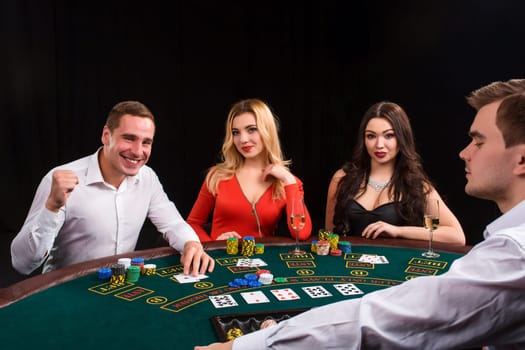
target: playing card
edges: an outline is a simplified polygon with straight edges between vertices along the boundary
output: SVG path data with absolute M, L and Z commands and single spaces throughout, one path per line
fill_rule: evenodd
M 209 296 L 209 298 L 213 304 L 216 308 L 220 308 L 236 306 L 238 305 L 234 298 L 230 295 L 226 294 L 223 295 Z
M 247 292 L 241 293 L 241 295 L 245 300 L 248 304 L 257 304 L 270 302 L 270 301 L 262 291 L 255 291 L 251 292 Z
M 267 265 L 262 259 L 258 258 L 253 258 L 255 259 L 251 259 L 252 263 L 252 266 L 258 267 L 261 266 L 267 266 Z
M 284 288 L 286 289 L 281 289 L 271 290 L 271 293 L 280 301 L 286 301 L 300 299 L 300 298 L 293 290 L 289 288 Z
M 258 258 L 251 259 L 249 258 L 240 258 L 242 259 L 238 259 L 236 266 L 239 267 L 250 267 L 267 266 L 267 265 L 262 259 Z
M 364 254 L 359 258 L 359 262 L 373 263 L 376 264 L 387 264 L 389 263 L 386 257 L 384 256 L 374 255 Z
M 329 297 L 333 295 L 323 287 L 321 286 L 308 286 L 306 287 L 302 287 L 302 288 L 306 294 L 310 296 L 312 298 L 316 298 Z
M 198 276 L 186 275 L 185 275 L 181 273 L 173 276 L 179 283 L 188 283 L 197 282 L 201 280 L 201 279 L 208 278 L 208 276 L 207 275 L 199 274 Z
M 358 288 L 353 284 L 349 283 L 345 284 L 335 284 L 333 285 L 341 294 L 346 296 L 349 295 L 353 295 L 364 294 L 364 292 Z

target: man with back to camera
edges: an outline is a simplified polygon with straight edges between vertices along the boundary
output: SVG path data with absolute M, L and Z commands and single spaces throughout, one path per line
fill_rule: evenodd
M 484 233 L 485 240 L 472 248 L 470 252 L 453 263 L 448 272 L 439 276 L 419 277 L 396 286 L 368 294 L 359 299 L 348 300 L 316 308 L 273 326 L 246 335 L 226 343 L 215 343 L 205 347 L 196 346 L 195 350 L 244 349 L 431 349 L 457 349 L 490 345 L 489 349 L 525 349 L 525 79 L 515 79 L 504 82 L 495 82 L 473 92 L 468 98 L 468 103 L 478 111 L 469 131 L 472 141 L 459 154 L 464 161 L 467 181 L 465 188 L 467 194 L 496 202 L 503 215 L 488 225 Z
M 92 155 L 55 168 L 43 178 L 38 188 L 24 225 L 11 244 L 12 265 L 20 273 L 29 274 L 44 263 L 43 272 L 47 272 L 70 264 L 133 251 L 135 247 L 144 221 L 148 217 L 171 246 L 180 252 L 185 274 L 196 274 L 214 270 L 214 260 L 205 253 L 196 234 L 182 218 L 174 204 L 170 201 L 154 171 L 146 165 L 151 153 L 155 129 L 155 118 L 144 104 L 134 101 L 124 101 L 114 106 L 110 112 L 102 132 L 102 146 Z

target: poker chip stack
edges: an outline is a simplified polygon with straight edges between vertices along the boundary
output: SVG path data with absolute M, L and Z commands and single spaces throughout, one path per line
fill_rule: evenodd
M 266 285 L 272 284 L 273 279 L 274 275 L 268 272 L 269 273 L 264 273 L 260 274 L 258 280 L 261 284 Z
M 150 276 L 155 274 L 156 272 L 156 264 L 145 264 L 143 267 L 143 274 L 146 276 Z
M 119 264 L 125 265 L 124 266 L 126 270 L 131 264 L 131 258 L 119 258 L 117 262 Z
M 255 241 L 253 236 L 246 236 L 245 238 L 244 236 L 242 243 L 241 254 L 244 256 L 252 256 L 254 255 L 254 251 Z
M 120 264 L 119 263 L 111 265 L 111 268 L 112 274 L 110 278 L 110 283 L 112 284 L 119 285 L 124 284 L 125 280 L 126 272 L 126 268 L 124 264 Z
M 229 286 L 233 288 L 244 287 L 259 287 L 263 284 L 258 279 L 260 278 L 255 274 L 247 274 L 242 278 L 236 278 L 232 281 L 228 283 Z
M 317 255 L 325 256 L 329 254 L 330 247 L 330 243 L 327 241 L 321 240 L 317 242 Z
M 257 254 L 264 254 L 264 244 L 260 243 L 256 243 L 258 244 L 255 244 L 254 249 L 254 253 Z
M 140 266 L 135 265 L 131 265 L 126 271 L 126 281 L 129 282 L 137 282 L 139 279 L 141 273 L 141 269 Z
M 228 341 L 231 340 L 232 340 L 243 335 L 242 329 L 234 327 L 236 328 L 234 328 L 229 329 L 226 333 L 226 337 Z
M 311 243 L 310 251 L 313 253 L 317 253 L 317 246 L 318 240 L 313 240 Z
M 98 279 L 102 280 L 107 281 L 111 278 L 112 272 L 113 271 L 109 268 L 105 267 L 106 268 L 100 268 L 97 273 L 97 275 Z
M 319 241 L 328 241 L 328 236 L 331 232 L 325 229 L 321 229 L 318 231 L 318 235 Z
M 334 233 L 330 233 L 329 235 L 328 233 L 328 241 L 330 245 L 330 249 L 338 249 L 339 235 Z
M 255 273 L 256 276 L 259 277 L 260 277 L 261 274 L 270 274 L 271 272 L 270 270 L 264 269 L 259 269 L 261 270 L 257 270 Z
M 330 255 L 333 256 L 340 256 L 342 255 L 342 251 L 339 249 L 331 249 L 330 251 Z
M 338 244 L 340 250 L 345 254 L 350 253 L 352 252 L 351 243 L 347 241 L 340 241 Z
M 247 274 L 243 277 L 248 281 L 248 286 L 251 287 L 258 287 L 262 285 L 262 283 L 258 280 L 259 278 L 260 277 L 255 274 Z
M 138 266 L 139 268 L 140 273 L 142 273 L 143 268 L 144 264 L 144 258 L 139 257 L 131 259 L 131 266 Z
M 231 237 L 226 240 L 226 250 L 227 254 L 232 255 L 238 254 L 238 239 L 235 237 Z

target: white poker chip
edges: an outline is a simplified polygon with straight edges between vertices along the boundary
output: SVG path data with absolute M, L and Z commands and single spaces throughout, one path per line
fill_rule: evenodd
M 272 283 L 273 279 L 273 274 L 267 273 L 262 273 L 264 274 L 260 274 L 259 278 L 259 282 L 263 284 L 263 285 L 267 285 Z

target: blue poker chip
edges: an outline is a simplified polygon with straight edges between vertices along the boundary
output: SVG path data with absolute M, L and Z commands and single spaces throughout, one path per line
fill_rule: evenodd
M 235 278 L 233 282 L 238 286 L 246 286 L 248 283 L 248 281 L 243 278 Z
M 258 281 L 249 281 L 248 284 L 249 287 L 258 287 L 262 286 L 262 283 Z
M 233 281 L 232 281 L 228 283 L 228 287 L 229 286 L 233 288 L 237 288 L 241 286 L 239 285 Z
M 112 274 L 112 270 L 109 268 L 100 268 L 97 273 L 98 279 L 103 280 L 109 280 Z
M 249 281 L 254 281 L 258 280 L 258 276 L 254 274 L 247 274 L 244 276 L 244 280 L 245 279 Z

